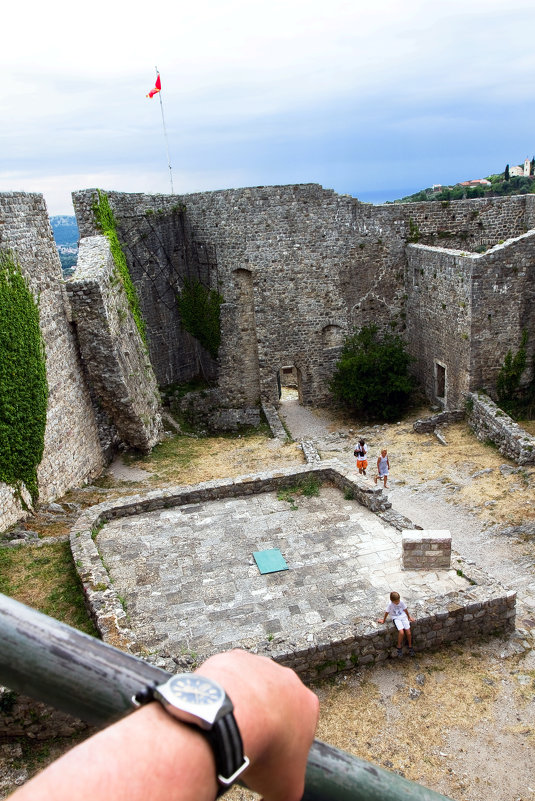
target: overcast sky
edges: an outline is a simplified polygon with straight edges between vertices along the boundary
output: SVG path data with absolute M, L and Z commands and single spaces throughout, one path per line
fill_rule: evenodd
M 248 186 L 315 182 L 372 203 L 400 197 L 436 183 L 446 184 L 503 171 L 506 163 L 515 164 L 535 154 L 535 0 L 254 0 L 139 1 L 93 0 L 85 2 L 12 0 L 2 10 L 0 121 L 0 191 L 34 191 L 44 193 L 50 214 L 72 214 L 71 190 L 95 187 L 132 192 L 170 192 L 171 186 L 159 98 L 145 97 L 154 84 L 156 65 L 161 73 L 163 105 L 175 193 Z

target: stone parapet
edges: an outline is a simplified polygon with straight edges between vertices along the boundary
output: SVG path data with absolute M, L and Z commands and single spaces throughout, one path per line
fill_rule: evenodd
M 468 591 L 448 594 L 444 597 L 435 599 L 427 605 L 419 604 L 412 605 L 411 612 L 417 619 L 411 626 L 415 651 L 431 650 L 459 640 L 473 639 L 493 633 L 509 633 L 515 630 L 516 593 L 506 591 L 502 588 L 485 587 L 473 587 Z M 256 650 L 260 653 L 271 656 L 274 660 L 295 670 L 307 681 L 347 671 L 355 666 L 378 663 L 396 654 L 397 628 L 388 623 L 379 629 L 374 625 L 364 626 L 362 630 L 354 627 L 331 626 L 315 639 L 314 644 L 306 646 L 297 644 L 290 651 L 282 642 L 264 643 Z
M 438 569 L 449 569 L 451 565 L 451 532 L 444 530 L 413 530 L 405 529 L 402 533 L 402 564 L 405 569 L 414 570 L 425 570 L 430 571 Z
M 48 403 L 43 455 L 38 471 L 39 501 L 46 502 L 64 494 L 67 490 L 99 475 L 105 465 L 94 409 L 79 357 L 76 339 L 69 319 L 70 311 L 62 280 L 61 265 L 53 237 L 45 203 L 41 195 L 18 192 L 0 193 L 0 249 L 12 252 L 33 295 L 38 300 L 41 331 L 45 350 L 48 391 Z M 13 487 L 0 483 L 0 532 L 7 528 L 26 514 Z M 22 490 L 26 504 L 30 500 L 28 494 Z

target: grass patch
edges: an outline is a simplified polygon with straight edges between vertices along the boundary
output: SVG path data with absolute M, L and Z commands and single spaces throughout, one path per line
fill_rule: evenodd
M 277 499 L 281 501 L 285 501 L 289 503 L 292 510 L 296 510 L 298 507 L 295 502 L 295 496 L 301 495 L 307 497 L 311 497 L 318 496 L 320 491 L 321 483 L 314 475 L 310 474 L 290 487 L 280 490 L 277 495 Z
M 98 635 L 86 609 L 81 584 L 73 562 L 69 542 L 63 542 L 37 548 L 29 546 L 0 549 L 0 591 L 5 594 L 35 609 L 93 636 Z

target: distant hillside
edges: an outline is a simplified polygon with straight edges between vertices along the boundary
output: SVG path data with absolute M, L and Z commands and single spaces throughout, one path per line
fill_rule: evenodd
M 460 183 L 449 186 L 438 186 L 421 190 L 416 193 L 391 202 L 396 203 L 406 203 L 428 201 L 445 201 L 474 198 L 513 195 L 535 193 L 535 176 L 512 176 L 505 181 L 505 173 L 488 175 L 485 180 L 490 181 L 490 185 L 467 186 Z
M 75 216 L 60 215 L 50 217 L 50 221 L 54 237 L 57 247 L 64 275 L 70 275 L 76 265 L 77 261 L 79 233 Z

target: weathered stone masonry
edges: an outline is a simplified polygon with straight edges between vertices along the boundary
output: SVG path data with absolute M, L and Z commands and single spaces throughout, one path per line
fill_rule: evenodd
M 44 454 L 37 473 L 41 500 L 51 500 L 63 494 L 68 488 L 81 484 L 83 480 L 99 474 L 105 464 L 99 441 L 97 425 L 74 334 L 67 320 L 66 305 L 61 268 L 44 201 L 41 195 L 20 193 L 1 193 L 0 198 L 0 249 L 11 251 L 16 258 L 34 296 L 39 299 L 39 310 L 45 349 L 49 396 Z M 0 531 L 21 518 L 22 512 L 10 486 L 0 483 Z
M 170 197 L 108 193 L 129 253 L 133 253 L 130 234 L 147 220 L 168 232 L 177 208 L 184 208 L 186 238 L 182 252 L 207 252 L 205 275 L 222 293 L 226 301 L 222 309 L 222 342 L 218 362 L 218 382 L 222 405 L 241 407 L 265 401 L 277 404 L 277 375 L 282 367 L 295 367 L 302 403 L 329 403 L 328 384 L 345 335 L 356 325 L 374 322 L 381 328 L 402 333 L 416 359 L 415 369 L 429 396 L 449 409 L 460 405 L 465 392 L 489 381 L 490 391 L 507 350 L 518 345 L 523 327 L 533 330 L 534 239 L 528 232 L 535 224 L 535 198 L 528 196 L 373 207 L 314 185 L 263 187 Z M 73 195 L 82 236 L 95 233 L 91 209 L 94 189 Z M 160 281 L 164 265 L 154 256 Z M 469 252 L 484 247 L 493 249 L 483 255 Z M 151 272 L 150 258 L 146 255 L 143 270 Z M 527 351 L 533 351 L 532 336 Z
M 508 350 L 518 348 L 523 328 L 528 330 L 527 356 L 530 365 L 534 349 L 535 281 L 535 196 L 528 196 L 373 207 L 313 184 L 242 189 L 174 196 L 109 194 L 131 273 L 138 290 L 147 332 L 151 367 L 144 358 L 128 307 L 120 300 L 108 254 L 100 257 L 104 268 L 91 267 L 92 247 L 82 240 L 80 269 L 68 283 L 71 301 L 64 290 L 61 272 L 42 196 L 8 192 L 0 196 L 0 247 L 13 250 L 40 303 L 50 393 L 44 458 L 38 472 L 41 500 L 50 500 L 99 472 L 117 443 L 146 448 L 157 440 L 160 423 L 156 389 L 200 375 L 218 382 L 212 401 L 222 409 L 217 419 L 232 424 L 258 418 L 261 402 L 267 407 L 278 405 L 278 375 L 283 367 L 294 368 L 300 397 L 304 404 L 331 403 L 328 385 L 345 336 L 354 326 L 369 323 L 403 334 L 415 359 L 414 368 L 429 396 L 446 409 L 461 407 L 466 393 L 484 386 L 492 396 L 498 371 Z M 181 326 L 175 299 L 186 278 L 197 278 L 224 296 L 221 312 L 222 339 L 217 362 Z M 97 236 L 93 215 L 94 189 L 73 195 L 82 238 Z M 10 488 L 0 485 L 0 529 L 22 516 Z M 478 255 L 470 251 L 483 246 L 492 249 Z M 108 321 L 101 331 L 98 320 Z
M 38 298 L 41 326 L 45 348 L 47 379 L 49 392 L 44 453 L 38 472 L 40 501 L 52 500 L 100 473 L 110 457 L 106 442 L 123 443 L 147 450 L 158 440 L 161 426 L 159 393 L 152 369 L 129 309 L 122 286 L 116 276 L 107 240 L 101 237 L 83 243 L 80 255 L 80 284 L 76 277 L 69 285 L 69 296 L 66 291 L 60 263 L 42 196 L 22 193 L 0 194 L 0 249 L 12 251 L 34 295 Z M 25 515 L 11 487 L 0 483 L 0 531 Z

